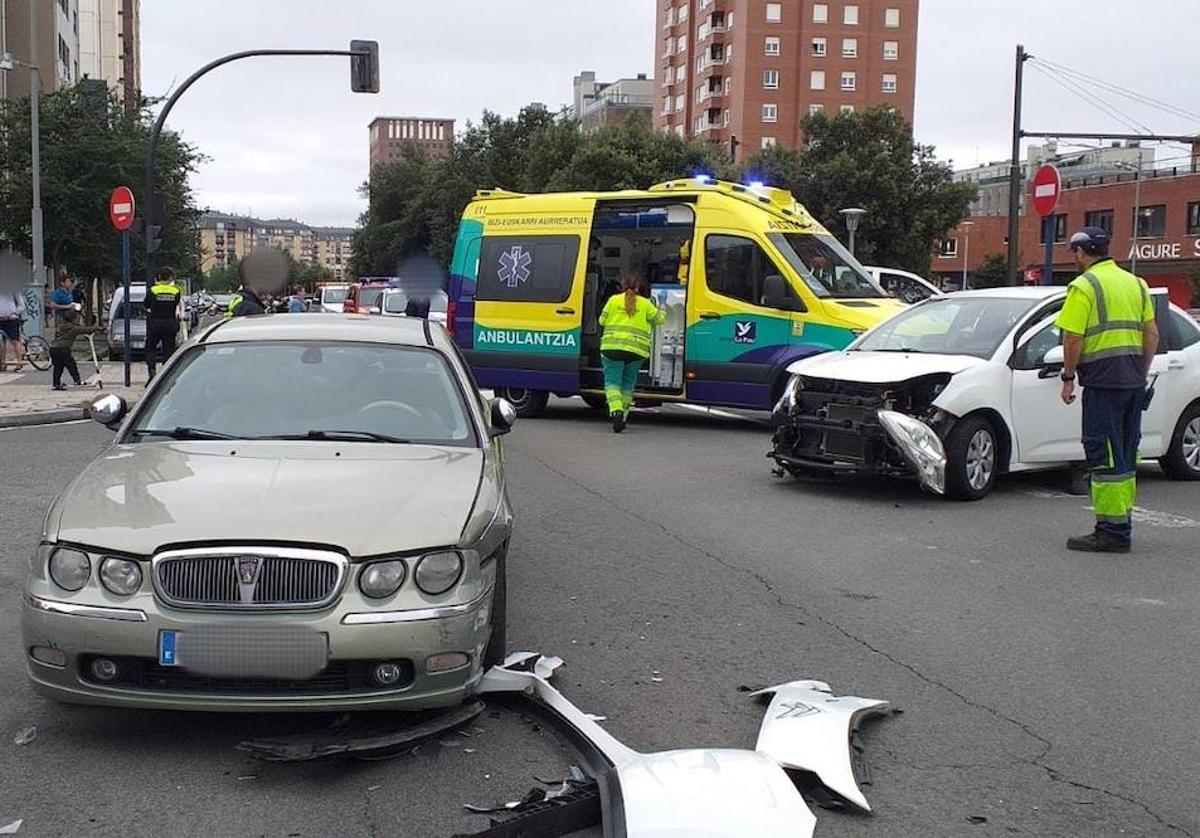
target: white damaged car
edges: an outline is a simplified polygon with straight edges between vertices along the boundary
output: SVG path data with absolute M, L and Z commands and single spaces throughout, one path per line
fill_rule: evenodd
M 915 305 L 869 331 L 844 350 L 801 360 L 788 367 L 791 377 L 773 413 L 774 438 L 770 456 L 778 465 L 777 473 L 855 472 L 915 477 L 927 490 L 970 501 L 987 495 L 1001 473 L 1065 467 L 1082 461 L 1080 400 L 1066 407 L 1059 398 L 1062 359 L 1061 336 L 1053 322 L 1065 299 L 1065 287 L 1016 287 L 954 293 Z M 1163 291 L 1154 292 L 1160 343 L 1149 377 L 1155 393 L 1143 417 L 1141 458 L 1158 460 L 1169 478 L 1200 480 L 1200 327 L 1186 312 L 1169 304 Z

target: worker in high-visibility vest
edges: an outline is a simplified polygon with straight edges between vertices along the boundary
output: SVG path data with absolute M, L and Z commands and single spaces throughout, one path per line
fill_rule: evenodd
M 664 323 L 667 316 L 648 299 L 640 294 L 642 283 L 639 277 L 628 273 L 621 279 L 619 292 L 609 298 L 600 315 L 599 322 L 603 329 L 600 346 L 604 376 L 606 400 L 614 432 L 619 433 L 624 430 L 633 399 L 633 395 L 640 369 L 651 353 L 653 327 Z
M 147 366 L 148 382 L 155 377 L 160 347 L 164 364 L 175 351 L 179 329 L 179 307 L 182 293 L 175 280 L 173 269 L 164 266 L 155 273 L 155 281 L 146 292 L 144 305 L 146 316 L 145 358 Z
M 1119 267 L 1109 256 L 1109 235 L 1099 227 L 1086 227 L 1072 236 L 1069 245 L 1081 274 L 1070 283 L 1065 303 L 1055 322 L 1063 334 L 1064 359 L 1061 398 L 1065 404 L 1073 403 L 1076 374 L 1082 387 L 1082 442 L 1090 475 L 1091 493 L 1096 522 L 1093 533 L 1067 540 L 1067 549 L 1086 552 L 1129 553 L 1131 545 L 1131 514 L 1136 494 L 1137 451 L 1141 434 L 1141 415 L 1153 393 L 1147 390 L 1147 375 L 1159 341 L 1153 305 L 1146 282 Z

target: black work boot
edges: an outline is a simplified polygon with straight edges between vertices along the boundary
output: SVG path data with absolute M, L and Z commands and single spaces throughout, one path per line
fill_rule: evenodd
M 625 428 L 625 418 L 623 413 L 619 411 L 611 413 L 611 419 L 613 431 L 616 433 L 621 433 Z
M 1068 550 L 1081 552 L 1104 553 L 1113 553 L 1128 554 L 1131 550 L 1130 542 L 1100 531 L 1095 531 L 1085 536 L 1069 538 L 1067 542 Z

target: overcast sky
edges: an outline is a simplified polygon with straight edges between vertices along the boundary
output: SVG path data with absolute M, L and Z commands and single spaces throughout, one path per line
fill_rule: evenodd
M 207 60 L 229 52 L 258 47 L 347 48 L 350 38 L 371 38 L 381 42 L 381 94 L 351 94 L 347 58 L 263 58 L 219 68 L 182 96 L 168 122 L 210 157 L 194 180 L 199 206 L 265 217 L 292 217 L 313 224 L 352 225 L 364 205 L 355 192 L 368 171 L 368 123 L 377 115 L 441 116 L 477 120 L 484 107 L 509 116 L 534 100 L 554 109 L 570 100 L 572 76 L 592 68 L 603 80 L 654 72 L 654 0 L 206 0 L 142 0 L 142 84 L 147 95 L 164 95 Z M 1032 54 L 1192 111 L 1200 111 L 1196 82 L 1200 77 L 1200 1 L 1182 0 L 921 0 L 915 127 L 917 138 L 960 167 L 1005 157 L 1010 144 L 1014 48 L 1021 41 Z M 1131 130 L 1031 68 L 1026 73 L 1025 125 L 1028 130 Z M 1200 123 L 1101 94 L 1136 121 L 1160 133 L 1200 132 Z M 1159 156 L 1183 153 L 1176 147 Z

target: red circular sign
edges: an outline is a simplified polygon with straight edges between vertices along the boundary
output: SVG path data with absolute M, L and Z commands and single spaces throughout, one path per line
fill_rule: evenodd
M 112 193 L 109 204 L 109 218 L 112 225 L 117 231 L 127 231 L 133 223 L 135 212 L 135 205 L 133 193 L 128 187 L 119 186 Z
M 1039 215 L 1044 217 L 1053 214 L 1057 206 L 1062 189 L 1060 173 L 1055 166 L 1047 164 L 1040 167 L 1034 177 L 1033 182 L 1033 208 Z

